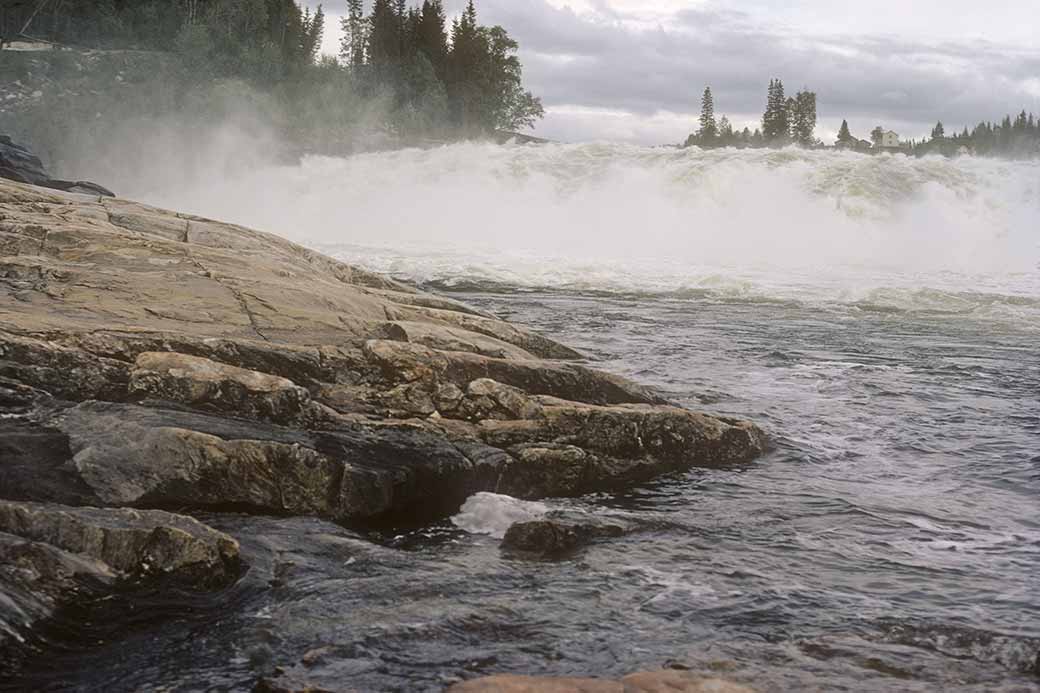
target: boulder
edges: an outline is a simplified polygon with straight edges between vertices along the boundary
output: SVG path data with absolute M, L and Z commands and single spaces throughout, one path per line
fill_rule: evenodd
M 625 533 L 625 528 L 619 525 L 594 521 L 587 521 L 546 518 L 537 520 L 515 523 L 507 530 L 501 545 L 503 549 L 546 557 L 550 557 L 570 553 L 600 538 L 618 537 Z

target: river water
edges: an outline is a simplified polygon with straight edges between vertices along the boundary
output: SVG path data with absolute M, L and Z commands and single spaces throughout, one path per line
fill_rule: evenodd
M 205 600 L 159 591 L 143 596 L 140 617 L 108 623 L 99 615 L 89 631 L 31 670 L 20 686 L 90 690 L 242 690 L 278 665 L 325 685 L 362 690 L 438 691 L 453 681 L 481 674 L 615 675 L 668 665 L 715 671 L 767 691 L 1039 691 L 1040 619 L 1040 167 L 1034 164 L 795 152 L 680 152 L 596 144 L 537 148 L 462 145 L 439 150 L 304 161 L 299 167 L 269 167 L 226 182 L 143 195 L 158 203 L 278 231 L 350 261 L 414 281 L 553 336 L 585 353 L 596 366 L 652 385 L 683 406 L 753 419 L 769 432 L 776 449 L 748 466 L 677 474 L 619 494 L 528 503 L 486 493 L 472 497 L 458 515 L 431 526 L 363 535 L 318 520 L 210 516 L 203 519 L 239 537 L 252 569 L 239 585 Z M 498 540 L 510 520 L 559 509 L 626 522 L 635 530 L 556 561 L 531 561 L 500 553 Z M 263 203 L 246 204 L 246 190 L 275 190 Z

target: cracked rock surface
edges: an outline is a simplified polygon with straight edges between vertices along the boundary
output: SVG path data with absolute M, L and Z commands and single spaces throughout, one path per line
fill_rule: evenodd
M 471 492 L 494 491 L 526 498 L 579 494 L 637 483 L 668 471 L 749 461 L 763 451 L 765 437 L 753 424 L 673 408 L 647 388 L 578 363 L 578 355 L 563 345 L 460 304 L 346 265 L 272 235 L 123 200 L 58 193 L 3 180 L 0 184 L 0 418 L 2 494 L 10 499 L 128 507 L 233 508 L 266 513 L 318 515 L 343 522 L 394 521 L 451 513 Z
M 193 587 L 221 584 L 233 575 L 233 546 L 184 516 L 140 510 L 221 511 L 317 516 L 350 525 L 411 523 L 452 514 L 473 492 L 492 491 L 524 498 L 576 495 L 637 484 L 667 471 L 748 462 L 764 451 L 765 435 L 752 423 L 683 410 L 636 383 L 591 369 L 567 346 L 451 300 L 355 268 L 269 234 L 115 198 L 58 192 L 0 179 L 0 500 L 0 553 L 9 557 L 0 584 L 31 622 L 76 592 L 74 575 L 92 575 L 101 583 L 188 572 Z

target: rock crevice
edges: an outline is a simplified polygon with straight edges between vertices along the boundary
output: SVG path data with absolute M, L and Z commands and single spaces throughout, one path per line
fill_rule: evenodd
M 354 268 L 271 235 L 114 198 L 99 200 L 0 179 L 0 559 L 0 647 L 78 595 L 86 578 L 100 585 L 165 576 L 200 590 L 227 584 L 239 571 L 235 541 L 195 521 L 166 511 L 229 510 L 278 515 L 311 515 L 357 525 L 414 523 L 454 513 L 469 495 L 485 490 L 526 498 L 575 495 L 625 486 L 696 465 L 715 466 L 749 462 L 766 449 L 765 435 L 752 423 L 678 409 L 646 387 L 585 366 L 574 349 L 451 300 Z M 515 538 L 518 546 L 566 550 L 600 533 L 589 529 L 533 526 Z

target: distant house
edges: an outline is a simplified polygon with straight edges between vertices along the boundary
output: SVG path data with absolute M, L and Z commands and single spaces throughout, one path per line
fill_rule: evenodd
M 862 152 L 870 151 L 872 145 L 870 141 L 866 140 L 853 138 L 852 140 L 840 141 L 835 144 L 835 149 Z
M 902 145 L 897 132 L 889 130 L 884 132 L 878 145 L 878 148 L 883 150 L 894 149 L 901 149 Z

